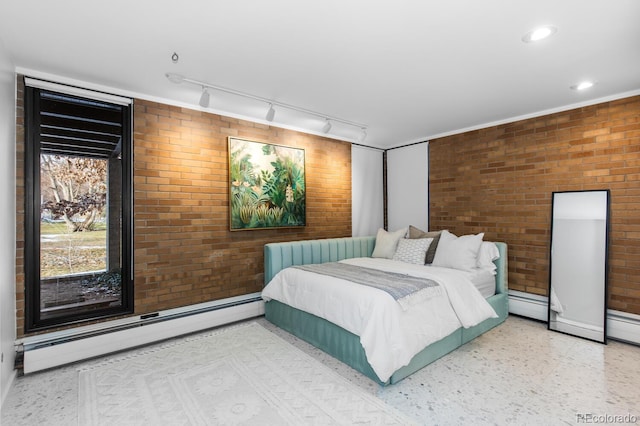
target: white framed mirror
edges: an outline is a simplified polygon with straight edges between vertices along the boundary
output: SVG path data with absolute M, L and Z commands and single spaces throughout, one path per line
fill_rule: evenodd
M 606 328 L 609 222 L 610 190 L 589 190 L 585 191 L 552 192 L 551 243 L 549 282 L 548 329 L 584 338 L 606 344 Z

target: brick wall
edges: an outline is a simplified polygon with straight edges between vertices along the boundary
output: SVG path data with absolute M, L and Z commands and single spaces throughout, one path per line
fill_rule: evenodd
M 146 101 L 136 101 L 134 112 L 135 304 L 136 313 L 148 312 L 260 291 L 263 285 L 263 246 L 267 242 L 351 236 L 351 144 L 250 122 Z M 305 149 L 307 197 L 307 224 L 305 228 L 229 232 L 228 135 Z
M 267 242 L 351 236 L 351 151 L 349 143 L 202 112 L 137 99 L 134 104 L 134 302 L 136 315 L 260 291 L 263 285 L 263 246 Z M 307 201 L 307 227 L 229 232 L 228 135 L 305 149 Z M 17 269 L 17 335 L 24 335 L 24 277 L 23 258 L 24 236 L 24 186 L 23 169 L 24 137 L 22 79 L 19 78 L 17 121 Z
M 430 141 L 429 154 L 430 229 L 448 229 L 458 235 L 485 232 L 485 240 L 506 241 L 509 245 L 509 288 L 545 296 L 548 288 L 551 203 L 552 191 L 607 189 L 611 190 L 609 308 L 640 315 L 640 97 L 629 98 L 455 135 Z

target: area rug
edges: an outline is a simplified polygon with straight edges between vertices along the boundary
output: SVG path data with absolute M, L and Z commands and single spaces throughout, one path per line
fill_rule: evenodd
M 81 370 L 79 378 L 78 425 L 318 425 L 401 425 L 412 424 L 411 420 L 379 399 L 361 389 L 319 362 L 256 323 L 248 323 L 185 338 L 130 355 L 123 355 Z

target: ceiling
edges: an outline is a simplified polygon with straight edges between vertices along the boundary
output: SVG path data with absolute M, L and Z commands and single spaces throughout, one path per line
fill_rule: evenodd
M 29 0 L 2 0 L 0 7 L 0 37 L 18 72 L 98 89 L 199 109 L 200 86 L 170 83 L 164 73 L 178 73 L 190 79 L 224 87 L 276 102 L 274 125 L 320 134 L 325 115 L 356 123 L 355 127 L 335 120 L 328 136 L 355 141 L 364 125 L 368 136 L 360 143 L 384 149 L 444 135 L 617 98 L 640 94 L 640 0 L 483 0 L 422 1 L 314 0 L 237 0 L 161 2 L 149 0 L 88 2 L 84 0 L 60 0 L 53 2 Z M 268 105 L 262 101 L 212 90 L 209 111 L 264 123 Z M 526 32 L 543 23 L 559 28 L 554 36 L 536 43 L 524 43 L 521 39 Z M 587 91 L 573 91 L 569 87 L 584 79 L 593 79 L 598 83 Z M 320 117 L 276 106 L 279 102 L 319 113 Z M 176 64 L 171 58 L 174 51 L 180 56 Z

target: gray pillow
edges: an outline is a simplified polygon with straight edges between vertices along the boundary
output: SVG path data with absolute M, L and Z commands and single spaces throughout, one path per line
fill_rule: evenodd
M 425 264 L 432 264 L 440 237 L 441 231 L 436 231 L 426 232 L 419 229 L 413 226 L 409 226 L 409 237 L 407 237 L 411 239 L 430 238 L 434 238 L 430 245 L 426 253 Z
M 427 238 L 413 239 L 404 238 L 400 239 L 395 253 L 393 256 L 392 260 L 421 265 L 425 265 L 426 253 L 432 240 L 432 238 Z

